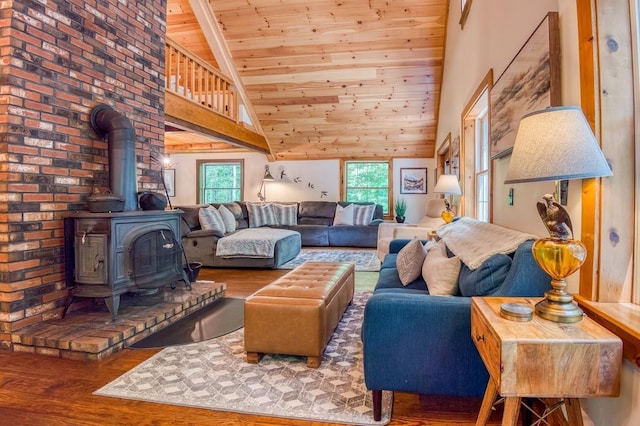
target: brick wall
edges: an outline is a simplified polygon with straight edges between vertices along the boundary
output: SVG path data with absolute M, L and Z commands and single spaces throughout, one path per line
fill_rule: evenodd
M 109 189 L 106 142 L 96 136 L 89 123 L 90 112 L 97 104 L 106 103 L 129 118 L 135 127 L 139 188 L 156 189 L 160 180 L 156 165 L 148 158 L 151 151 L 161 152 L 164 144 L 164 65 L 166 0 L 135 1 L 119 0 L 34 0 L 0 2 L 0 348 L 10 349 L 11 331 L 60 315 L 69 295 L 64 280 L 63 218 L 70 212 L 86 209 L 86 198 L 96 189 Z

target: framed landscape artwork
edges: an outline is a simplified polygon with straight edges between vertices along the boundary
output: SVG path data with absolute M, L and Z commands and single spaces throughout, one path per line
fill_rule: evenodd
M 526 113 L 543 109 L 550 106 L 556 106 L 560 104 L 560 47 L 558 17 L 558 12 L 549 12 L 538 26 L 490 90 L 490 154 L 492 159 L 500 158 L 511 153 L 520 119 Z
M 175 169 L 164 169 L 163 172 L 164 180 L 167 192 L 170 197 L 175 197 Z
M 400 168 L 400 180 L 401 184 L 400 191 L 401 194 L 427 194 L 427 168 Z

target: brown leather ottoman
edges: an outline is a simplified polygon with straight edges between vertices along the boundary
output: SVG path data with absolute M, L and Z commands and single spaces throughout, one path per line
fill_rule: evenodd
M 307 356 L 307 366 L 314 368 L 319 367 L 325 347 L 334 331 L 346 308 L 352 301 L 354 290 L 354 265 L 350 263 L 322 262 L 306 262 L 253 294 L 246 299 L 244 307 L 244 342 L 248 363 L 257 363 L 265 353 Z

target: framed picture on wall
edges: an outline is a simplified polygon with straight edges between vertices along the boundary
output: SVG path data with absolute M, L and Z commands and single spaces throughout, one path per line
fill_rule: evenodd
M 558 19 L 558 12 L 549 12 L 522 47 L 490 90 L 490 155 L 493 160 L 510 154 L 514 145 L 517 130 L 521 117 L 527 113 L 542 109 L 546 107 L 559 105 L 561 101 L 560 74 L 560 45 Z
M 170 197 L 175 197 L 175 169 L 164 169 L 163 172 L 164 182 L 167 192 Z
M 400 168 L 400 194 L 427 194 L 427 168 Z

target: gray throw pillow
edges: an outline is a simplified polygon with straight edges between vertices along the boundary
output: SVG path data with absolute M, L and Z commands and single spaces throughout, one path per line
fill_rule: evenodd
M 236 221 L 233 213 L 227 208 L 223 205 L 219 205 L 218 210 L 223 222 L 227 233 L 234 232 L 236 229 Z
M 214 235 L 219 237 L 223 237 L 226 231 L 222 218 L 218 210 L 214 206 L 210 206 L 206 208 L 201 208 L 199 211 L 199 218 L 202 230 L 210 230 L 214 231 Z
M 405 286 L 414 281 L 421 275 L 423 263 L 426 255 L 426 251 L 420 240 L 413 238 L 410 242 L 405 245 L 398 253 L 396 260 L 396 266 L 400 280 L 403 286 Z

